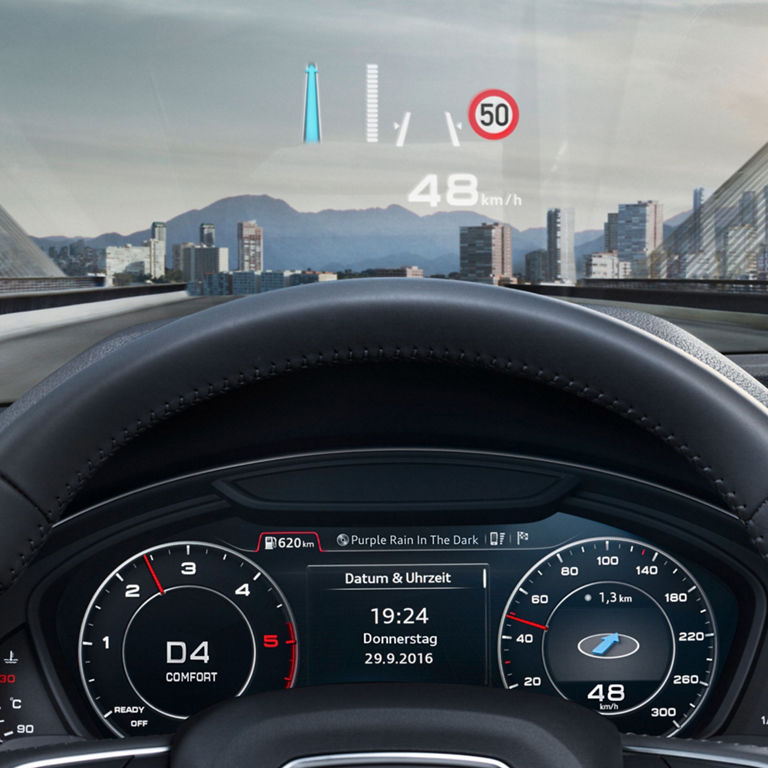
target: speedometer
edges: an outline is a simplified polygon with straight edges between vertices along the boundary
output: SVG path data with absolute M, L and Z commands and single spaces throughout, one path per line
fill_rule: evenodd
M 620 538 L 601 538 L 580 541 L 557 549 L 535 564 L 517 584 L 507 603 L 499 629 L 498 650 L 502 681 L 508 689 L 522 688 L 559 695 L 614 719 L 621 731 L 659 735 L 677 733 L 700 707 L 708 691 L 716 661 L 717 633 L 708 599 L 690 572 L 671 556 L 643 542 Z

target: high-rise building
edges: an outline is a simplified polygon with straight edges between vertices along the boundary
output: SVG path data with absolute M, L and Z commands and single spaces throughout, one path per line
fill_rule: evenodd
M 757 227 L 758 223 L 757 192 L 748 190 L 742 192 L 739 202 L 739 224 L 744 226 Z
M 181 255 L 183 279 L 188 282 L 201 280 L 205 275 L 228 271 L 228 249 L 202 245 L 188 244 L 181 247 Z
M 693 196 L 692 203 L 694 211 L 700 209 L 711 195 L 713 190 L 708 187 L 696 187 L 693 191 Z
M 262 271 L 264 267 L 263 256 L 263 229 L 253 221 L 237 222 L 238 259 L 238 271 Z
M 632 204 L 620 204 L 618 214 L 618 229 L 617 244 L 618 256 L 622 260 L 640 261 L 640 265 L 647 263 L 649 255 L 663 243 L 663 205 L 656 201 L 639 201 Z
M 604 248 L 605 252 L 618 251 L 618 213 L 608 213 L 606 222 L 604 224 Z
M 574 213 L 573 209 L 554 208 L 547 211 L 547 250 L 549 266 L 552 281 L 568 284 L 575 284 L 576 280 L 574 235 Z
M 156 221 L 152 223 L 151 230 L 150 241 L 156 241 L 154 247 L 154 256 L 159 262 L 158 267 L 160 271 L 160 276 L 164 273 L 166 261 L 167 247 L 167 228 L 165 222 Z
M 692 211 L 692 219 L 689 228 L 691 232 L 689 243 L 683 245 L 679 250 L 684 253 L 691 254 L 700 254 L 704 249 L 704 213 L 703 208 L 704 204 L 713 191 L 709 188 L 703 187 L 698 187 L 693 190 Z
M 156 221 L 152 223 L 150 237 L 157 240 L 161 241 L 166 244 L 167 240 L 167 227 L 165 222 Z
M 190 242 L 186 242 L 184 243 L 177 243 L 172 245 L 172 270 L 184 273 L 183 272 L 183 255 L 184 249 L 195 246 L 197 244 Z
M 499 223 L 484 223 L 480 226 L 460 227 L 460 276 L 462 280 L 498 285 L 510 281 L 512 276 L 511 226 Z
M 542 248 L 525 254 L 525 278 L 526 282 L 533 284 L 547 283 L 552 281 L 549 271 L 548 252 Z
M 215 225 L 210 223 L 201 223 L 199 229 L 199 241 L 200 245 L 215 247 Z
M 164 276 L 165 272 L 165 241 L 153 238 L 148 239 L 143 245 L 149 249 L 149 269 L 148 274 L 153 278 L 159 278 Z

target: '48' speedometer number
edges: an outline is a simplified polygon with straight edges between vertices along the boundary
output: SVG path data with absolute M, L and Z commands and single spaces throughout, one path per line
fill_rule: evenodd
M 716 630 L 707 598 L 690 572 L 672 557 L 642 542 L 618 538 L 585 540 L 562 547 L 535 564 L 520 581 L 507 601 L 498 636 L 501 677 L 506 687 L 554 693 L 613 718 L 621 730 L 649 734 L 672 734 L 680 730 L 699 708 L 709 688 L 716 659 Z

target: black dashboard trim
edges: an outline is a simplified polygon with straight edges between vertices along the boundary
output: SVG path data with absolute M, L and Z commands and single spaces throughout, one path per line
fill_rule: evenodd
M 557 470 L 553 474 L 584 474 L 621 483 L 630 482 L 652 494 L 661 493 L 679 499 L 681 507 L 694 505 L 697 510 L 704 509 L 726 529 L 744 539 L 743 546 L 755 562 L 752 567 L 759 568 L 759 557 L 749 549 L 745 534 L 731 513 L 694 497 L 650 482 L 592 467 L 523 455 L 446 449 L 428 449 L 424 451 L 409 448 L 403 449 L 341 451 L 275 457 L 192 473 L 151 485 L 84 510 L 57 523 L 54 538 L 73 536 L 90 515 L 114 506 L 123 507 L 129 516 L 118 515 L 106 531 L 101 529 L 88 538 L 105 540 L 130 530 L 133 535 L 154 526 L 157 514 L 169 513 L 176 520 L 201 512 L 200 501 L 207 510 L 213 511 L 226 507 L 226 501 L 210 491 L 212 482 L 223 473 L 241 474 L 254 467 L 261 469 L 316 459 L 326 461 L 330 458 L 338 460 L 428 456 L 467 460 L 518 463 Z M 721 700 L 730 706 L 735 701 L 759 643 L 759 631 L 765 616 L 765 586 L 752 576 L 746 563 L 729 557 L 728 564 L 747 582 L 755 619 L 736 674 L 729 680 L 728 695 Z M 74 715 L 70 698 L 59 685 L 55 662 L 48 656 L 47 648 L 38 644 L 40 660 L 60 711 L 76 733 L 85 734 L 95 731 Z M 192 489 L 172 505 L 160 504 L 137 517 L 135 505 L 129 503 L 138 495 L 144 493 L 161 494 L 188 482 L 209 490 L 200 497 L 200 488 Z M 659 513 L 653 528 L 638 506 L 633 519 L 633 525 L 656 531 L 663 528 L 665 536 L 680 542 L 684 529 L 685 520 L 674 521 Z M 34 637 L 43 637 L 45 630 L 35 622 L 40 613 L 39 600 L 49 582 L 54 581 L 61 566 L 57 566 L 35 587 L 30 604 L 30 628 Z M 575 514 L 580 499 L 594 504 L 598 499 L 586 489 L 570 486 L 569 501 L 562 509 Z M 721 705 L 718 709 L 719 716 L 709 721 L 704 732 L 707 736 L 723 727 L 729 708 Z M 703 532 L 710 537 L 727 537 L 725 530 L 718 534 L 708 529 Z M 715 544 L 710 543 L 711 551 L 723 556 Z M 610 503 L 610 495 L 601 500 L 606 508 Z M 39 566 L 36 562 L 28 576 L 32 576 Z M 82 542 L 70 542 L 82 550 Z M 40 560 L 40 567 L 47 561 L 47 557 Z

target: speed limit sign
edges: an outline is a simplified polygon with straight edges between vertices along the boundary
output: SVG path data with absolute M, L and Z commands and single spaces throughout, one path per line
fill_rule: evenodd
M 512 96 L 503 90 L 495 89 L 490 89 L 477 94 L 471 102 L 468 112 L 468 119 L 474 131 L 480 136 L 486 139 L 497 140 L 507 137 L 515 130 L 519 119 L 519 111 L 517 103 Z

